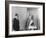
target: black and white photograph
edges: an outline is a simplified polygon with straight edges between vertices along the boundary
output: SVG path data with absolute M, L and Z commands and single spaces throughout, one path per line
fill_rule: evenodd
M 43 21 L 44 23 L 43 19 L 44 21 L 43 16 L 43 5 L 41 4 L 27 4 L 23 3 L 25 4 L 21 3 L 23 4 L 19 3 L 12 3 L 14 4 L 10 3 L 9 6 L 9 10 L 8 8 L 9 12 L 8 10 L 9 14 L 8 26 L 8 30 L 9 34 L 7 35 L 18 35 L 31 34 L 40 34 L 41 33 L 42 35 L 43 31 L 43 24 L 44 26 Z
M 40 30 L 40 15 L 39 17 L 40 14 L 38 10 L 38 8 L 25 7 L 18 7 L 20 6 L 16 7 L 18 6 L 13 6 L 12 9 L 12 30 L 15 31 L 26 31 L 31 30 L 29 31 L 34 30 Z M 38 13 L 39 13 L 39 14 L 38 15 Z

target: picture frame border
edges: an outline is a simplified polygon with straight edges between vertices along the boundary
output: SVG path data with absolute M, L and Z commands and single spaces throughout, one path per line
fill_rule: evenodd
M 19 1 L 5 1 L 5 37 L 18 37 L 30 36 L 36 36 L 45 35 L 45 3 L 41 2 L 31 2 Z M 9 16 L 9 11 L 8 13 L 9 9 L 9 4 L 16 4 L 17 3 L 28 4 L 40 5 L 43 5 L 43 33 L 32 34 L 28 34 L 18 35 L 9 35 L 11 36 L 7 35 L 9 34 L 9 29 L 8 31 L 9 27 L 9 22 L 8 24 Z

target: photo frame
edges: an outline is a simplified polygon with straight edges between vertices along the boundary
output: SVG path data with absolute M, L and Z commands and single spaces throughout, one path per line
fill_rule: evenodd
M 39 35 L 40 36 L 40 35 L 45 35 L 45 3 L 42 3 L 43 2 L 5 1 L 5 35 L 6 37 L 38 36 Z M 12 21 L 14 18 L 17 18 L 18 19 L 18 16 L 19 16 L 19 23 L 17 21 L 14 20 L 14 21 Z M 30 22 L 24 21 L 27 20 L 27 18 L 29 19 L 29 18 L 31 18 L 31 21 Z M 13 26 L 13 25 L 16 25 L 16 24 L 19 25 L 19 27 L 18 26 Z M 14 23 L 14 21 L 18 23 Z M 29 26 L 29 25 L 32 25 L 32 26 Z M 40 21 L 38 19 L 40 19 Z M 27 24 L 29 24 L 28 26 Z M 33 25 L 35 25 L 34 27 Z M 17 30 L 19 28 L 19 30 Z M 30 17 L 28 18 L 28 17 Z M 23 20 L 23 19 L 25 19 Z M 39 24 L 37 25 L 37 24 Z M 38 26 L 38 25 L 40 25 Z M 16 27 L 14 28 L 14 27 Z M 33 19 L 33 20 L 32 20 Z M 37 20 L 37 21 L 36 20 Z M 30 23 L 31 22 L 31 23 Z M 20 24 L 19 24 L 20 23 Z M 26 25 L 25 24 L 26 24 Z M 36 26 L 36 27 L 35 27 Z M 28 28 L 28 29 L 27 29 Z M 35 28 L 35 29 L 34 29 Z M 14 30 L 15 29 L 15 30 Z

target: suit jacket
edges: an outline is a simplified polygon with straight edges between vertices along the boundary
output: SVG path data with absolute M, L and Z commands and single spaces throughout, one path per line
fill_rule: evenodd
M 15 18 L 14 17 L 13 24 L 13 30 L 18 31 L 19 31 L 19 20 L 18 20 Z

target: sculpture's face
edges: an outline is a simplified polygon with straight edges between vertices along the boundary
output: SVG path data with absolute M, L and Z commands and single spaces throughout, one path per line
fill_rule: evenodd
M 31 16 L 29 16 L 30 21 L 31 20 Z

